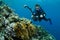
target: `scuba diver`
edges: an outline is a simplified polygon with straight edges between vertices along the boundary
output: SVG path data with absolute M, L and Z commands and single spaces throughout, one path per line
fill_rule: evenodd
M 26 5 L 24 5 L 24 8 L 27 8 L 31 11 L 32 15 L 33 16 L 31 16 L 34 21 L 41 21 L 42 19 L 46 21 L 47 21 L 51 22 L 49 23 L 52 24 L 52 22 L 50 18 L 46 18 L 46 14 L 38 3 L 37 5 L 36 3 L 35 8 L 33 12 L 32 9 Z

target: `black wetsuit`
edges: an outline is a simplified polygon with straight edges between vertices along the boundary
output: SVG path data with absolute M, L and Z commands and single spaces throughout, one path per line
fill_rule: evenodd
M 42 19 L 46 21 L 49 21 L 51 25 L 52 23 L 50 18 L 46 18 L 46 14 L 41 7 L 38 11 L 36 10 L 31 14 L 33 14 L 33 18 L 36 22 L 38 20 L 39 21 L 43 20 Z M 36 17 L 37 16 L 39 17 Z
M 48 21 L 50 22 L 51 25 L 52 23 L 50 18 L 46 18 L 46 14 L 41 7 L 37 12 L 36 8 L 33 12 L 32 9 L 27 6 L 27 8 L 31 11 L 33 16 L 32 19 L 35 21 L 41 21 L 42 19 L 46 21 Z
M 33 17 L 33 18 L 36 22 L 36 20 L 41 21 L 42 19 L 46 19 L 45 16 L 46 15 L 44 11 L 40 8 L 39 10 L 36 10 L 32 13 Z

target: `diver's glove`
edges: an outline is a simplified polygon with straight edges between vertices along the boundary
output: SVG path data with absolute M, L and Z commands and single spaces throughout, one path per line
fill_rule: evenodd
M 43 15 L 46 16 L 46 14 Z
M 24 8 L 29 7 L 26 5 L 24 5 Z

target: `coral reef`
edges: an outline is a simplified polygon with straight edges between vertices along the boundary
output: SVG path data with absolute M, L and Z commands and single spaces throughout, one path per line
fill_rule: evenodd
M 55 40 L 53 36 L 46 31 L 40 26 L 37 26 L 32 23 L 32 21 L 25 18 L 21 18 L 9 7 L 3 3 L 1 2 L 3 1 L 0 1 L 1 5 L 0 3 L 0 40 Z

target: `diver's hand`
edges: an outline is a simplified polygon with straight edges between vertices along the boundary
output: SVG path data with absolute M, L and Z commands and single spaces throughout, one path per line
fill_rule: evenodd
M 30 17 L 33 18 L 33 15 Z
M 26 5 L 24 5 L 24 8 L 29 7 Z

